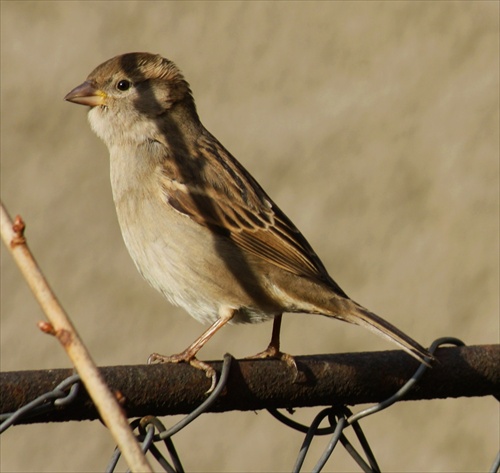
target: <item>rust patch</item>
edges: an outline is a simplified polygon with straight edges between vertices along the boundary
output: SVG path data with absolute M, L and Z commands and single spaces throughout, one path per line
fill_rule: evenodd
M 124 406 L 126 402 L 126 398 L 121 391 L 117 390 L 115 390 L 114 393 L 116 399 L 118 403 L 122 406 Z

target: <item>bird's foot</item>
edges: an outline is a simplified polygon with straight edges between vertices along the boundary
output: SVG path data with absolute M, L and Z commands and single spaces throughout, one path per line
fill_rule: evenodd
M 147 364 L 170 363 L 177 363 L 184 362 L 188 363 L 195 368 L 204 371 L 207 377 L 211 379 L 211 385 L 209 389 L 205 394 L 210 394 L 215 388 L 217 381 L 217 375 L 215 370 L 211 366 L 204 362 L 197 359 L 193 354 L 187 350 L 183 352 L 175 355 L 166 356 L 155 353 L 151 354 L 147 360 Z
M 298 369 L 297 365 L 293 356 L 287 353 L 282 352 L 278 348 L 271 344 L 267 348 L 267 349 L 255 355 L 244 358 L 247 359 L 261 359 L 272 358 L 280 360 L 285 362 L 288 366 L 294 370 L 296 379 L 298 374 Z

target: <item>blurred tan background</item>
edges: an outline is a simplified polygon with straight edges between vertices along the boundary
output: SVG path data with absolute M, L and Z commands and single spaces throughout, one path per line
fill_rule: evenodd
M 157 52 L 177 62 L 191 84 L 203 123 L 252 173 L 305 234 L 333 276 L 351 297 L 388 319 L 426 346 L 441 336 L 457 336 L 469 344 L 499 343 L 499 4 L 495 2 L 133 2 L 1 2 L 1 193 L 10 213 L 25 217 L 30 246 L 99 365 L 143 364 L 150 352 L 177 353 L 194 340 L 204 328 L 180 310 L 173 308 L 141 280 L 120 238 L 109 186 L 107 149 L 89 129 L 85 109 L 63 102 L 64 94 L 83 81 L 93 68 L 113 55 L 133 51 Z M 362 422 L 383 471 L 486 471 L 494 460 L 499 438 L 498 406 L 493 398 L 403 403 Z M 275 421 L 266 413 L 235 413 L 204 416 L 174 438 L 186 471 L 290 471 L 303 438 Z M 103 471 L 114 444 L 99 422 L 14 427 L 1 437 L 1 470 L 7 472 Z M 70 364 L 56 341 L 38 331 L 35 323 L 44 317 L 2 246 L 1 281 L 1 370 L 66 368 Z M 289 315 L 284 320 L 283 350 L 296 354 L 393 349 L 391 345 L 362 329 L 315 316 Z M 272 324 L 227 327 L 199 354 L 203 359 L 218 359 L 227 351 L 241 358 L 267 347 Z M 327 471 L 359 471 L 340 449 L 329 463 Z M 311 469 L 325 443 L 318 440 L 305 467 Z M 311 422 L 315 409 L 299 410 L 297 419 Z

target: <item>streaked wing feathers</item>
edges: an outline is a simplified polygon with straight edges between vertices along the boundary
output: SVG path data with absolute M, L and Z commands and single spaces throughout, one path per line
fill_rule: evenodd
M 198 223 L 230 238 L 238 247 L 283 269 L 297 275 L 327 281 L 329 277 L 323 265 L 301 233 L 271 200 L 260 186 L 236 160 L 210 134 L 200 145 L 196 162 L 197 172 L 187 172 L 182 175 L 163 175 L 163 185 L 169 204 L 178 211 L 189 216 Z

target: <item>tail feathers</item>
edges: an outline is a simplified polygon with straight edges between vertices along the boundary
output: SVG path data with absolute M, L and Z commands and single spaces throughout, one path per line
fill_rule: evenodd
M 343 311 L 342 315 L 339 318 L 344 321 L 364 327 L 381 336 L 392 341 L 414 358 L 428 366 L 434 358 L 430 353 L 419 344 L 393 325 L 351 300 L 349 300 L 349 309 L 347 313 Z

